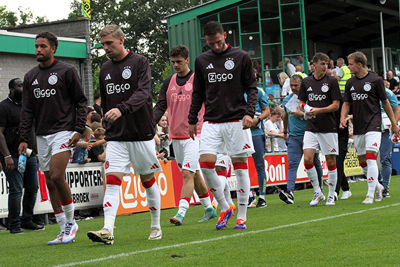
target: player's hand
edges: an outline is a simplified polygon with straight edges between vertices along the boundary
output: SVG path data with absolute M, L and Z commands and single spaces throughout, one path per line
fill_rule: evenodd
M 189 125 L 189 133 L 190 137 L 194 140 L 195 138 L 196 132 L 197 134 L 197 129 L 196 125 Z
M 312 111 L 308 112 L 306 112 L 306 115 L 311 117 L 314 116 L 315 116 L 320 113 L 321 109 L 319 108 L 314 107 L 313 106 Z
M 14 164 L 14 159 L 13 161 L 12 157 L 8 157 L 10 158 L 6 158 L 4 159 L 5 163 L 5 168 L 6 170 L 11 172 L 12 171 L 13 171 L 15 167 Z
M 252 127 L 253 120 L 249 115 L 245 115 L 242 120 L 242 123 L 243 129 L 247 129 Z
M 398 136 L 399 136 L 399 127 L 396 125 L 392 125 L 391 127 L 392 133 L 393 133 Z
M 72 147 L 72 148 L 76 146 L 76 144 L 80 139 L 81 135 L 77 132 L 75 132 L 71 137 L 68 142 L 68 147 Z
M 25 154 L 26 154 L 26 149 L 28 148 L 28 144 L 25 142 L 21 142 L 18 148 L 18 152 L 20 156 L 22 152 Z
M 348 115 L 345 119 L 341 119 L 340 123 L 339 128 L 343 129 L 347 127 L 347 123 L 351 118 L 352 120 L 352 115 Z
M 114 108 L 110 110 L 104 115 L 104 119 L 108 121 L 113 122 L 115 121 L 122 116 L 122 115 L 121 111 L 117 108 Z

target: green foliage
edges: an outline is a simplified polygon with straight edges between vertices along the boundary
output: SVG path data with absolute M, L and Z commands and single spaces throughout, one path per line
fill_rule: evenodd
M 97 35 L 104 26 L 110 24 L 116 24 L 120 26 L 125 34 L 125 47 L 133 52 L 141 54 L 147 57 L 151 66 L 154 91 L 158 92 L 163 79 L 162 75 L 169 60 L 168 56 L 168 52 L 167 16 L 199 4 L 201 0 L 189 0 L 185 1 L 179 0 L 118 0 L 91 0 L 91 12 L 92 16 L 91 25 L 91 38 L 95 44 L 99 42 Z M 93 70 L 102 65 L 107 59 L 102 52 L 93 49 Z M 71 9 L 70 18 L 81 17 L 81 0 L 74 0 L 71 4 Z
M 18 19 L 15 13 L 11 11 L 8 11 L 6 6 L 0 6 L 0 27 L 5 27 L 16 26 L 17 24 Z
M 169 62 L 167 62 L 164 67 L 161 78 L 162 78 L 162 81 L 160 82 L 156 82 L 154 86 L 153 93 L 153 100 L 155 103 L 158 99 L 158 96 L 162 86 L 164 80 L 168 78 L 172 73 L 171 72 L 171 68 Z
M 46 22 L 49 20 L 45 17 L 37 16 L 35 18 L 31 10 L 28 8 L 25 9 L 21 7 L 18 8 L 18 14 L 12 11 L 8 11 L 6 6 L 0 6 L 0 27 L 15 27 L 20 25 L 24 25 L 34 23 L 41 23 Z

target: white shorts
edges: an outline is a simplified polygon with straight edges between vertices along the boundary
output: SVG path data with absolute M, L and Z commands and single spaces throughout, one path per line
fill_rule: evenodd
M 176 161 L 180 170 L 184 169 L 193 172 L 200 170 L 199 163 L 199 139 L 197 138 L 193 139 L 189 138 L 189 139 L 182 140 L 172 139 L 172 143 L 174 151 Z
M 317 150 L 320 148 L 321 153 L 324 155 L 338 155 L 338 134 L 336 133 L 315 133 L 308 131 L 306 131 L 304 136 L 303 143 L 303 149 L 312 149 Z
M 134 170 L 135 174 L 144 175 L 162 171 L 160 164 L 156 156 L 155 143 L 154 139 L 147 141 L 111 141 L 107 142 L 106 152 L 105 173 L 117 172 L 119 173 L 130 174 L 130 164 L 132 163 Z
M 216 155 L 221 152 L 226 150 L 227 154 L 232 157 L 240 155 L 240 157 L 246 156 L 250 156 L 256 151 L 254 151 L 252 139 L 250 129 L 243 130 L 242 121 L 240 121 L 221 123 L 216 123 L 204 122 L 202 129 L 200 144 L 200 155 L 205 154 L 212 154 Z
M 373 131 L 369 132 L 365 133 L 367 134 L 359 135 L 354 135 L 354 143 L 357 154 L 358 155 L 366 155 L 366 151 L 373 151 L 377 153 L 379 151 L 381 140 L 381 132 L 378 132 Z
M 225 154 L 218 153 L 217 155 L 217 159 L 215 165 L 218 166 L 226 168 L 227 170 L 228 171 L 231 165 L 231 160 L 229 156 Z
M 43 172 L 50 170 L 50 161 L 53 155 L 63 152 L 68 151 L 73 151 L 69 146 L 68 148 L 68 143 L 71 138 L 73 131 L 61 131 L 56 133 L 42 136 L 37 136 L 36 139 L 38 151 L 39 165 L 39 169 Z

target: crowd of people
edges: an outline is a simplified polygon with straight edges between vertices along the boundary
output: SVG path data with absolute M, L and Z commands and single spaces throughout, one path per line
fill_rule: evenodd
M 293 204 L 297 169 L 303 155 L 305 168 L 314 191 L 310 206 L 315 206 L 326 199 L 325 206 L 334 206 L 342 188 L 342 199 L 350 198 L 351 194 L 343 168 L 349 136 L 349 124 L 353 125 L 352 136 L 360 164 L 369 184 L 364 205 L 389 197 L 389 173 L 391 134 L 399 135 L 398 121 L 400 113 L 394 92 L 399 88 L 388 73 L 387 90 L 382 77 L 368 71 L 366 55 L 358 51 L 347 56 L 348 67 L 343 59 L 337 59 L 337 69 L 325 53 L 315 53 L 310 66 L 311 72 L 305 75 L 299 67 L 303 62 L 301 56 L 284 60 L 286 73 L 280 76 L 281 85 L 286 87 L 283 101 L 273 100 L 257 84 L 257 71 L 247 53 L 226 43 L 226 33 L 219 22 L 211 21 L 205 25 L 204 32 L 207 47 L 195 60 L 194 71 L 189 68 L 189 49 L 182 44 L 172 48 L 169 55 L 175 73 L 164 81 L 155 107 L 152 102 L 150 65 L 145 57 L 124 48 L 124 34 L 118 25 L 107 25 L 99 33 L 100 41 L 109 60 L 100 68 L 100 94 L 95 96 L 95 104 L 89 108 L 76 69 L 53 58 L 59 42 L 53 33 L 45 32 L 36 35 L 35 50 L 39 65 L 26 74 L 24 80 L 14 79 L 9 82 L 10 96 L 0 104 L 1 114 L 11 114 L 0 118 L 0 141 L 1 163 L 10 186 L 9 203 L 9 225 L 11 233 L 21 233 L 23 228 L 38 230 L 44 227 L 31 222 L 37 190 L 37 168 L 44 172 L 52 206 L 60 231 L 58 235 L 49 245 L 72 243 L 79 228 L 74 216 L 74 205 L 69 187 L 64 178 L 67 163 L 104 162 L 105 190 L 103 203 L 104 223 L 100 230 L 86 233 L 90 240 L 110 245 L 114 243 L 114 233 L 122 177 L 129 173 L 132 164 L 145 189 L 150 216 L 150 240 L 160 240 L 163 236 L 160 222 L 161 196 L 153 173 L 162 171 L 160 161 L 175 159 L 182 173 L 183 183 L 178 211 L 169 221 L 176 226 L 183 225 L 191 197 L 196 190 L 205 213 L 199 222 L 204 222 L 217 217 L 216 230 L 228 228 L 228 221 L 236 213 L 235 229 L 247 230 L 247 210 L 256 200 L 251 192 L 247 158 L 253 156 L 259 183 L 257 208 L 267 207 L 264 189 L 266 181 L 264 158 L 266 152 L 287 151 L 289 163 L 287 188 L 280 189 L 279 196 L 286 203 Z M 317 153 L 325 155 L 328 169 L 328 192 L 326 197 L 321 188 L 322 169 Z M 233 204 L 227 180 L 231 165 L 237 181 L 237 205 Z M 33 150 L 24 172 L 17 168 L 19 155 L 29 155 L 29 148 Z M 381 174 L 383 185 L 378 182 L 379 172 L 376 160 L 379 151 L 384 163 Z M 212 203 L 210 192 L 220 208 L 219 216 Z M 25 187 L 22 216 L 20 219 L 22 187 Z

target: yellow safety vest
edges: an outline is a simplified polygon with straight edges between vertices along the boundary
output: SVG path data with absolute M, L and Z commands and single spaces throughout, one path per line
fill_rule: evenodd
M 342 78 L 338 81 L 340 90 L 344 92 L 347 81 L 348 80 L 352 77 L 351 74 L 350 69 L 345 65 L 339 68 L 342 69 L 344 74 Z
M 295 72 L 292 76 L 293 78 L 294 75 L 298 75 L 302 77 L 304 80 L 305 76 L 306 78 L 305 73 L 299 72 Z

